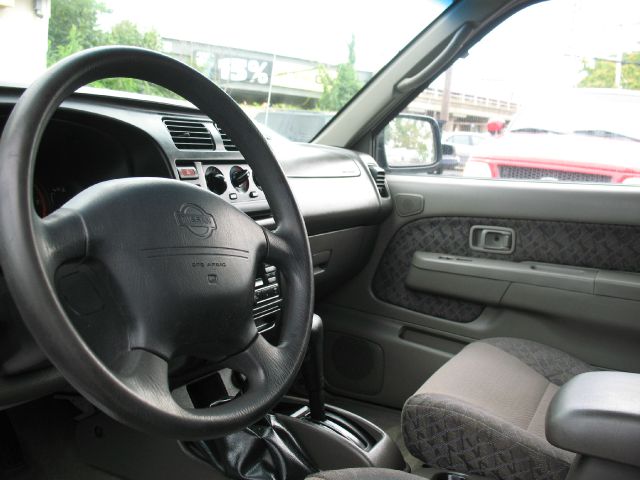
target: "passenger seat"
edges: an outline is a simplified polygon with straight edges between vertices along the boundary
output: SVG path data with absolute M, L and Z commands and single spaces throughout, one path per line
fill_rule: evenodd
M 560 350 L 532 341 L 514 338 L 492 338 L 475 342 L 467 346 L 431 376 L 405 404 L 402 415 L 402 427 L 405 443 L 410 452 L 429 466 L 457 472 L 480 475 L 499 480 L 563 480 L 566 476 L 575 454 L 553 447 L 545 438 L 545 418 L 550 401 L 562 385 L 575 376 L 597 369 Z

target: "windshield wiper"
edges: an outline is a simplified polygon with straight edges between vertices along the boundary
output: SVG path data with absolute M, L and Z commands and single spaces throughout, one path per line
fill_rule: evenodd
M 523 133 L 544 134 L 561 134 L 561 132 L 551 130 L 542 128 L 534 127 L 524 127 L 522 128 L 512 129 L 511 132 Z
M 575 134 L 592 136 L 604 138 L 609 138 L 618 139 L 629 140 L 637 142 L 640 142 L 640 139 L 632 137 L 618 133 L 606 130 L 577 130 L 573 132 Z

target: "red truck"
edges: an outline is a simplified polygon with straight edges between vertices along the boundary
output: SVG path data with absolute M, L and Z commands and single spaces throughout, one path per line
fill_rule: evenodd
M 636 120 L 640 112 L 640 92 L 624 90 L 600 89 L 576 89 L 543 101 L 538 101 L 521 109 L 502 136 L 486 141 L 476 149 L 464 169 L 463 176 L 516 180 L 628 184 L 640 185 L 640 123 Z

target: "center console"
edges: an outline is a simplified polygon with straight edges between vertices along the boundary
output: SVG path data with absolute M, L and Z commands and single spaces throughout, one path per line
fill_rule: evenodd
M 361 417 L 345 410 L 330 405 L 326 406 L 325 420 L 320 422 L 313 419 L 306 400 L 300 398 L 286 397 L 275 409 L 277 418 L 292 433 L 315 467 L 319 470 L 329 470 L 360 467 L 377 467 L 398 470 L 406 470 L 406 464 L 397 446 L 386 433 L 375 425 Z
M 377 426 L 359 416 L 345 410 L 325 404 L 324 394 L 323 343 L 323 331 L 322 322 L 319 316 L 314 315 L 308 351 L 303 366 L 303 373 L 309 400 L 287 397 L 274 409 L 279 421 L 291 431 L 304 451 L 306 451 L 312 462 L 319 470 L 326 470 L 357 467 L 378 467 L 403 470 L 407 467 L 398 448 L 389 436 Z
M 308 398 L 286 396 L 262 419 L 255 424 L 226 437 L 200 442 L 184 442 L 185 450 L 224 473 L 227 477 L 239 479 L 252 478 L 303 478 L 316 471 L 360 467 L 375 467 L 405 470 L 406 464 L 396 444 L 382 429 L 361 417 L 345 410 L 324 403 L 323 335 L 321 318 L 314 314 L 308 351 L 302 369 Z M 277 339 L 278 324 L 282 300 L 279 294 L 278 272 L 272 267 L 266 264 L 261 270 L 256 281 L 254 319 L 266 338 L 270 335 Z M 230 371 L 221 371 L 191 383 L 185 389 L 193 406 L 199 408 L 229 401 L 242 394 L 244 378 Z
M 601 480 L 606 479 L 627 480 L 640 478 L 640 456 L 637 449 L 640 444 L 640 374 L 601 371 L 586 373 L 574 377 L 561 388 L 551 402 L 547 416 L 546 434 L 549 442 L 558 447 L 578 454 L 566 480 Z

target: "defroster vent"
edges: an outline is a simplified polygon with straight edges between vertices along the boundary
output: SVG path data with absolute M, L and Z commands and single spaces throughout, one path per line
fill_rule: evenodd
M 204 123 L 187 119 L 175 118 L 163 118 L 163 121 L 169 132 L 176 147 L 181 150 L 214 150 L 215 148 L 212 136 L 208 129 Z

